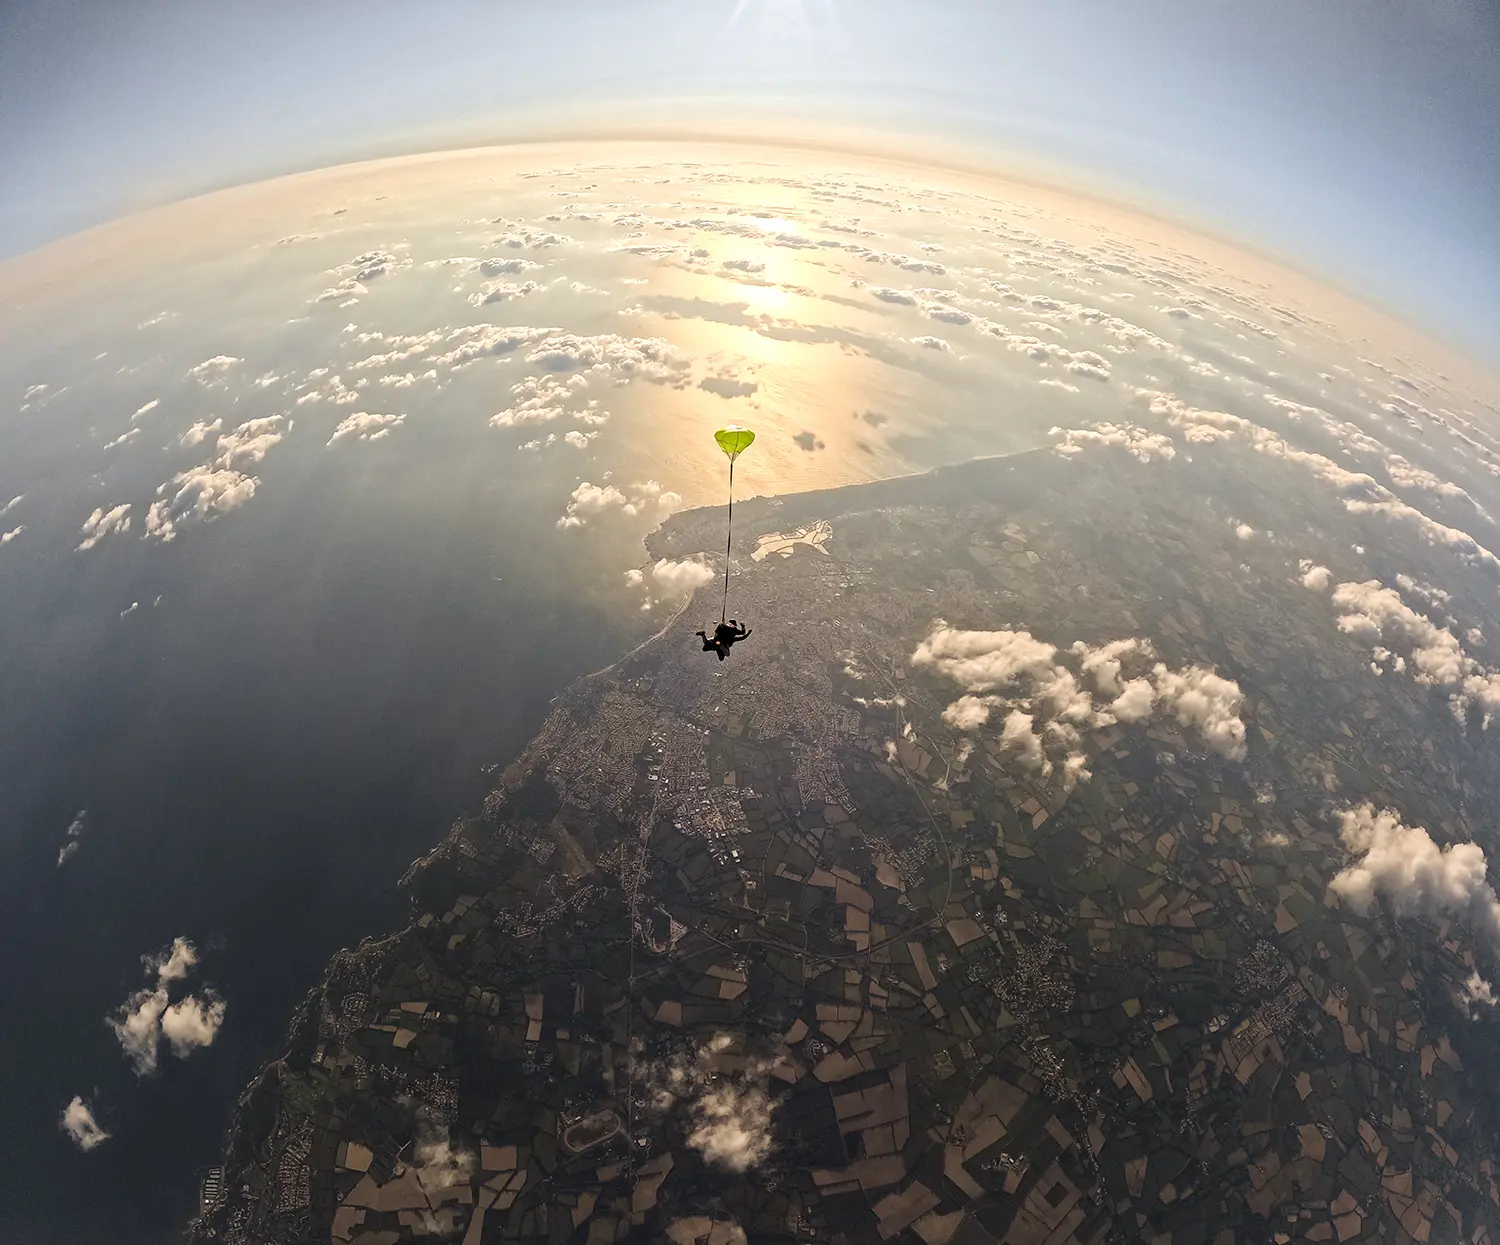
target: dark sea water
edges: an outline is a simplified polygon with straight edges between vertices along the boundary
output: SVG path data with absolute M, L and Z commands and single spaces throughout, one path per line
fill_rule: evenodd
M 277 1055 L 292 1011 L 337 948 L 398 927 L 405 913 L 396 879 L 488 786 L 483 766 L 512 757 L 538 728 L 551 698 L 578 675 L 606 664 L 654 625 L 619 590 L 622 568 L 640 561 L 640 525 L 581 535 L 556 531 L 558 481 L 518 467 L 514 448 L 475 456 L 472 434 L 438 418 L 387 444 L 356 447 L 357 468 L 331 473 L 321 440 L 285 444 L 252 503 L 163 547 L 131 533 L 77 555 L 77 523 L 86 512 L 61 414 L 52 435 L 35 437 L 5 471 L 0 492 L 24 476 L 27 532 L 0 557 L 0 1119 L 0 1243 L 131 1245 L 170 1241 L 196 1208 L 197 1170 L 215 1161 L 235 1098 L 262 1064 Z M 146 981 L 140 960 L 179 937 L 191 939 L 202 955 L 191 984 L 213 986 L 228 1002 L 227 1018 L 215 1044 L 180 1061 L 164 1049 L 156 1076 L 137 1079 L 104 1018 Z M 90 1101 L 112 1140 L 83 1156 L 56 1125 L 74 1093 Z M 63 869 L 55 863 L 66 826 L 86 807 L 82 846 Z

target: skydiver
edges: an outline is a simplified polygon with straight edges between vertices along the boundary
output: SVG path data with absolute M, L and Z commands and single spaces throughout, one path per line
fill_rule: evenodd
M 744 627 L 735 620 L 730 620 L 727 624 L 723 622 L 717 625 L 713 637 L 708 636 L 705 631 L 699 630 L 694 634 L 703 640 L 703 651 L 714 651 L 721 661 L 726 658 L 732 645 L 750 635 L 750 629 Z

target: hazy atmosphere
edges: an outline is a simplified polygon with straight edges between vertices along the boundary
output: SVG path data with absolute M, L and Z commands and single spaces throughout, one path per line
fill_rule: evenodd
M 1491 5 L 975 5 L 766 0 L 604 5 L 16 5 L 0 16 L 0 836 L 0 1097 L 6 1120 L 0 1238 L 42 1243 L 748 1242 L 1488 1241 L 1500 1230 L 1496 709 L 1500 709 L 1500 234 L 1500 17 Z

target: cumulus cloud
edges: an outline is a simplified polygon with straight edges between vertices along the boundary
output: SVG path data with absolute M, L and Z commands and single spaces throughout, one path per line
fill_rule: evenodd
M 1404 501 L 1365 472 L 1352 471 L 1324 455 L 1294 447 L 1271 430 L 1242 417 L 1224 412 L 1194 408 L 1176 397 L 1157 391 L 1139 389 L 1136 395 L 1146 401 L 1152 413 L 1185 430 L 1190 439 L 1195 439 L 1194 430 L 1204 439 L 1236 439 L 1260 453 L 1301 467 L 1339 494 L 1346 510 L 1356 515 L 1376 515 L 1411 526 L 1426 543 L 1450 549 L 1462 559 L 1500 574 L 1500 558 L 1465 531 L 1446 525 Z M 1405 460 L 1398 455 L 1387 458 L 1388 470 L 1394 458 L 1396 474 L 1401 474 Z M 1416 482 L 1415 469 L 1406 464 L 1408 482 Z M 1366 437 L 1370 444 L 1385 453 L 1384 446 Z M 1353 434 L 1338 434 L 1347 443 L 1352 443 Z M 1315 412 L 1316 408 L 1298 408 Z
M 199 961 L 195 947 L 186 939 L 179 937 L 165 951 L 143 958 L 144 968 L 154 984 L 134 992 L 106 1021 L 138 1076 L 146 1076 L 157 1070 L 160 1045 L 164 1038 L 178 1058 L 185 1058 L 194 1051 L 211 1045 L 224 1021 L 226 1002 L 209 989 L 171 1002 L 169 986 L 186 978 Z
M 153 410 L 157 409 L 160 405 L 160 399 L 153 399 L 137 409 L 131 417 L 131 423 L 135 423 L 139 419 Z
M 187 376 L 206 386 L 210 386 L 224 383 L 228 373 L 244 361 L 240 358 L 226 355 L 218 355 L 205 360 L 189 369 Z
M 9 544 L 23 533 L 27 529 L 24 524 L 0 533 L 0 547 Z
M 63 841 L 59 849 L 56 867 L 60 868 L 77 853 L 80 848 L 88 811 L 84 809 L 77 813 L 65 831 Z
M 1170 460 L 1175 457 L 1176 449 L 1172 439 L 1165 434 L 1149 432 L 1144 428 L 1128 423 L 1101 422 L 1084 429 L 1064 429 L 1056 427 L 1049 430 L 1049 435 L 1060 440 L 1053 446 L 1056 452 L 1065 456 L 1073 456 L 1090 447 L 1113 447 L 1121 449 L 1143 463 L 1149 463 L 1156 459 Z
M 131 522 L 129 514 L 131 508 L 129 504 L 121 504 L 108 509 L 96 508 L 85 522 L 80 530 L 83 538 L 77 547 L 77 551 L 86 551 L 94 547 L 107 536 L 116 533 L 123 533 L 129 530 Z
M 261 462 L 268 451 L 280 442 L 294 425 L 284 414 L 248 420 L 239 425 L 231 432 L 219 436 L 217 443 L 218 458 L 217 465 L 235 469 Z
M 765 265 L 762 261 L 741 258 L 724 261 L 721 265 L 724 270 L 737 271 L 752 274 L 764 273 Z
M 1493 1007 L 1499 1001 L 1490 982 L 1481 977 L 1476 970 L 1463 983 L 1463 1000 L 1472 1015 L 1478 1012 L 1480 1008 Z
M 1235 526 L 1235 533 L 1238 539 L 1242 541 L 1250 541 L 1256 534 L 1256 529 L 1246 523 L 1240 522 Z
M 79 1095 L 75 1095 L 60 1116 L 59 1126 L 82 1152 L 89 1152 L 108 1140 L 111 1135 L 98 1124 L 92 1110 Z
M 178 443 L 183 447 L 190 447 L 195 446 L 207 438 L 210 434 L 217 433 L 222 430 L 222 418 L 215 418 L 214 422 L 197 421 L 185 431 Z
M 518 256 L 489 257 L 472 264 L 470 269 L 488 276 L 513 275 L 541 269 L 542 264 Z
M 1198 729 L 1214 751 L 1231 760 L 1243 760 L 1246 754 L 1246 728 L 1239 715 L 1244 696 L 1237 684 L 1204 667 L 1195 667 L 1175 673 L 1159 662 L 1152 671 L 1159 707 L 1175 716 L 1180 724 Z
M 21 504 L 25 499 L 26 494 L 20 494 L 13 497 L 0 508 L 0 517 L 4 516 Z
M 443 344 L 450 349 L 429 356 L 428 362 L 439 367 L 447 367 L 457 370 L 485 358 L 509 355 L 520 348 L 561 331 L 555 328 L 544 328 L 520 326 L 498 326 L 486 323 L 455 328 L 445 336 Z
M 468 300 L 474 306 L 484 306 L 526 296 L 544 287 L 535 281 L 528 280 L 520 283 L 497 281 L 483 283 L 478 290 L 469 295 Z
M 626 337 L 615 334 L 580 336 L 569 333 L 556 333 L 536 344 L 525 360 L 552 372 L 574 372 L 607 375 L 618 385 L 637 379 L 683 388 L 688 382 L 688 361 L 675 346 L 661 338 Z
M 1331 881 L 1330 888 L 1359 913 L 1368 914 L 1378 896 L 1387 900 L 1398 915 L 1447 916 L 1462 920 L 1494 946 L 1500 943 L 1500 901 L 1487 879 L 1487 862 L 1484 850 L 1474 843 L 1453 843 L 1440 848 L 1425 828 L 1405 826 L 1393 810 L 1377 810 L 1367 801 L 1338 813 L 1342 841 L 1356 858 Z
M 1327 567 L 1316 565 L 1309 559 L 1302 559 L 1299 563 L 1299 570 L 1301 574 L 1300 582 L 1305 588 L 1315 591 L 1326 591 L 1331 581 L 1331 573 Z
M 580 395 L 590 387 L 587 376 L 575 374 L 564 379 L 555 375 L 530 376 L 513 385 L 510 390 L 514 400 L 511 405 L 492 416 L 489 421 L 491 427 L 504 428 L 551 421 L 567 413 Z
M 773 1146 L 772 1122 L 776 1104 L 767 1091 L 770 1063 L 733 1054 L 733 1038 L 719 1033 L 692 1057 L 683 1056 L 655 1070 L 651 1107 L 659 1113 L 675 1111 L 685 1116 L 684 1127 L 688 1143 L 709 1163 L 730 1172 L 743 1173 L 765 1161 Z
M 1141 720 L 1154 715 L 1168 716 L 1200 734 L 1209 749 L 1233 761 L 1246 756 L 1245 726 L 1239 714 L 1244 698 L 1237 684 L 1202 666 L 1175 671 L 1158 661 L 1150 641 L 1131 637 L 1096 646 L 1077 641 L 1066 654 L 1078 661 L 1078 672 L 1068 669 L 1058 648 L 1024 631 L 963 631 L 939 621 L 911 655 L 912 666 L 930 669 L 958 685 L 965 692 L 945 709 L 942 719 L 955 730 L 975 730 L 988 723 L 994 710 L 1005 709 L 999 745 L 1028 767 L 1049 774 L 1054 766 L 1045 746 L 1051 744 L 1070 776 L 1086 775 L 1083 756 L 1077 749 L 1081 730 Z M 1126 678 L 1126 666 L 1135 667 L 1136 676 Z
M 331 446 L 342 441 L 375 441 L 387 437 L 392 429 L 401 426 L 405 418 L 405 414 L 378 414 L 363 412 L 357 412 L 341 420 L 326 445 Z
M 586 481 L 573 490 L 565 513 L 557 522 L 557 526 L 565 529 L 585 526 L 589 520 L 616 510 L 627 516 L 654 514 L 664 517 L 680 506 L 683 500 L 679 494 L 662 488 L 657 482 L 649 480 L 642 484 L 637 484 L 624 491 L 612 484 L 596 485 Z
M 1469 656 L 1453 632 L 1408 606 L 1396 590 L 1373 581 L 1339 583 L 1331 596 L 1339 629 L 1372 648 L 1372 668 L 1377 674 L 1389 670 L 1397 674 L 1408 674 L 1420 684 L 1448 689 L 1454 715 L 1462 720 L 1472 706 L 1481 710 L 1485 727 L 1500 707 L 1500 672 Z
M 695 591 L 716 578 L 713 569 L 702 559 L 691 558 L 675 561 L 661 558 L 651 570 L 651 577 L 667 597 L 681 597 Z
M 365 282 L 376 280 L 411 264 L 410 256 L 399 256 L 386 250 L 371 250 L 329 270 L 329 274 L 340 278 L 335 285 L 324 290 L 314 298 L 314 302 L 337 301 L 342 308 L 358 301 L 359 297 L 368 292 Z
M 190 995 L 168 1007 L 160 1016 L 161 1033 L 169 1042 L 175 1055 L 183 1059 L 194 1050 L 207 1047 L 212 1044 L 224 1019 L 226 1005 L 223 999 L 214 996 L 202 997 Z
M 193 520 L 211 520 L 240 507 L 253 497 L 259 484 L 258 479 L 233 470 L 220 468 L 209 464 L 180 473 L 159 488 L 160 499 L 153 502 L 146 515 L 145 525 L 147 537 L 169 542 L 176 538 L 185 522 Z
M 474 1152 L 456 1148 L 448 1138 L 429 1136 L 419 1141 L 415 1149 L 414 1160 L 410 1165 L 413 1174 L 424 1191 L 430 1195 L 458 1186 L 467 1185 L 477 1166 Z
M 910 338 L 911 344 L 927 349 L 948 353 L 952 353 L 952 347 L 945 339 L 929 335 Z

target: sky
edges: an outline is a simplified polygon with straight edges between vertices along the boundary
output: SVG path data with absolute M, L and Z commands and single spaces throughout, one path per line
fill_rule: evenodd
M 561 0 L 543 5 L 515 0 L 324 0 L 312 7 L 293 0 L 9 0 L 0 11 L 0 251 L 5 258 L 142 207 L 208 189 L 368 156 L 492 141 L 614 131 L 626 120 L 667 128 L 720 119 L 775 135 L 836 125 L 918 155 L 927 142 L 972 150 L 980 160 L 1099 190 L 1275 253 L 1365 296 L 1496 366 L 1500 349 L 1500 0 L 1196 0 L 1072 0 L 1047 5 L 1001 0 Z

